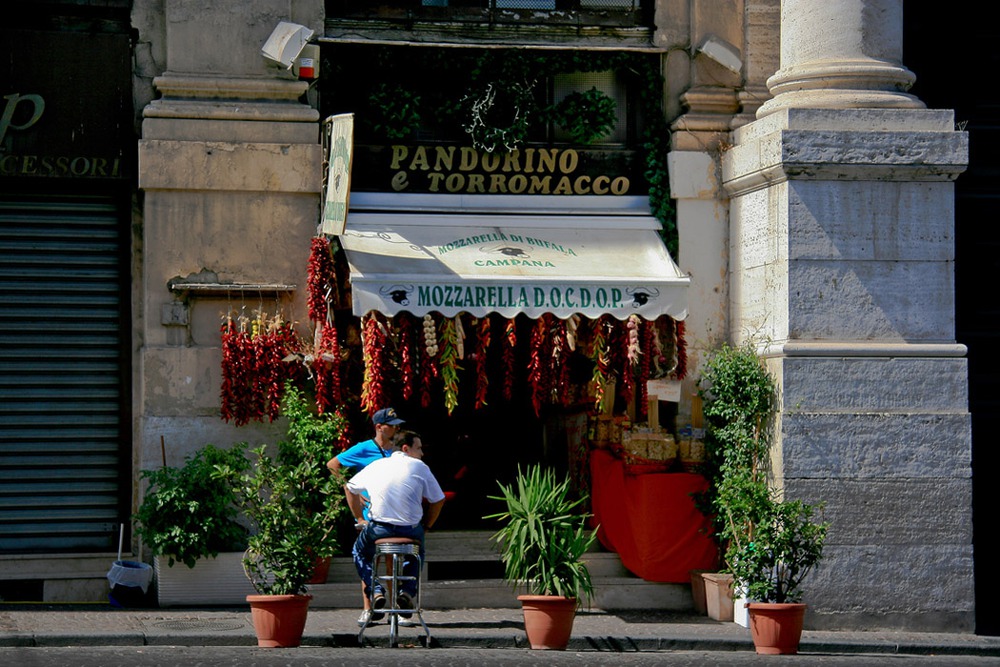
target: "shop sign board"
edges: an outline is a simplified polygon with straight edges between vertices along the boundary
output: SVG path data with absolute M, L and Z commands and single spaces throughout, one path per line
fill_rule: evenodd
M 126 179 L 134 172 L 135 137 L 133 129 L 131 88 L 131 49 L 128 35 L 123 33 L 90 33 L 0 30 L 0 56 L 5 61 L 0 77 L 0 177 L 91 179 Z
M 328 169 L 326 174 L 324 200 L 321 227 L 321 233 L 328 235 L 339 235 L 343 233 L 346 224 L 351 186 L 351 173 L 353 149 L 353 114 L 340 114 L 328 118 L 325 125 Z
M 355 152 L 356 168 L 355 186 L 357 190 L 408 193 L 478 195 L 609 196 L 630 196 L 646 194 L 647 190 L 636 152 L 617 149 L 585 149 L 555 146 L 528 146 L 506 153 L 481 151 L 469 146 L 449 144 L 395 144 L 390 146 L 358 146 Z

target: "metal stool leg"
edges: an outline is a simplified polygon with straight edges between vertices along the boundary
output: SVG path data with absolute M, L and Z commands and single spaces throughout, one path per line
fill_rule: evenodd
M 419 552 L 419 544 L 405 538 L 385 538 L 376 541 L 376 549 L 372 564 L 373 578 L 369 593 L 374 607 L 374 594 L 376 581 L 381 582 L 384 594 L 388 595 L 386 608 L 380 610 L 387 615 L 390 632 L 389 641 L 390 647 L 398 646 L 399 616 L 402 613 L 416 614 L 424 631 L 426 638 L 425 646 L 430 646 L 431 638 L 430 631 L 422 615 L 422 589 L 420 580 L 423 562 Z M 416 593 L 413 610 L 400 608 L 397 601 L 403 582 L 413 580 L 416 585 Z M 403 574 L 406 556 L 414 556 L 417 561 L 417 572 L 415 576 Z M 358 634 L 359 643 L 363 643 L 363 634 L 368 625 L 367 621 Z M 385 568 L 389 574 L 378 574 Z

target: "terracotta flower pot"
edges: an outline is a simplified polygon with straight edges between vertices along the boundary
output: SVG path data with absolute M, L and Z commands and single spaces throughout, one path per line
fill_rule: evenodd
M 800 643 L 806 605 L 799 603 L 763 603 L 753 602 L 748 604 L 750 629 L 757 654 L 796 654 Z
M 706 610 L 709 617 L 718 621 L 732 621 L 734 617 L 733 590 L 733 576 L 729 574 L 711 573 L 707 572 L 702 574 L 705 584 Z
M 252 618 L 258 641 L 258 646 L 271 648 L 296 647 L 300 645 L 308 611 L 308 605 L 313 596 L 307 595 L 248 595 L 246 598 L 251 607 Z
M 558 596 L 534 595 L 520 595 L 517 599 L 521 601 L 525 624 L 525 629 L 531 649 L 565 650 L 569 642 L 575 616 L 577 599 Z
M 694 611 L 698 614 L 707 615 L 706 589 L 705 581 L 702 575 L 708 571 L 704 570 L 690 570 L 690 576 L 692 599 Z
M 316 558 L 315 562 L 315 566 L 312 577 L 306 582 L 309 584 L 326 584 L 332 560 L 329 556 L 324 558 Z

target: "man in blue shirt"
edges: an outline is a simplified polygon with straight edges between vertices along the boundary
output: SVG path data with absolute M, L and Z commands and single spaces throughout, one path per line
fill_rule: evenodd
M 375 460 L 389 457 L 393 449 L 392 440 L 405 420 L 400 419 L 393 408 L 389 407 L 378 410 L 372 417 L 375 433 L 373 438 L 356 444 L 331 459 L 326 465 L 332 473 L 342 469 L 347 477 L 355 475 Z M 369 596 L 364 595 L 364 581 L 361 582 L 364 602 L 364 609 L 358 623 L 362 627 L 369 616 L 374 620 L 380 620 L 385 614 L 371 612 Z M 368 506 L 365 502 L 364 519 L 368 520 Z
M 396 449 L 390 457 L 376 461 L 347 481 L 347 502 L 356 519 L 363 527 L 352 551 L 358 572 L 368 589 L 374 588 L 373 616 L 386 606 L 385 591 L 381 582 L 376 580 L 371 567 L 376 548 L 376 540 L 387 537 L 405 537 L 418 541 L 421 561 L 424 555 L 424 534 L 435 522 L 445 501 L 445 494 L 429 468 L 422 460 L 422 443 L 418 434 L 406 430 L 399 435 L 394 443 Z M 401 590 L 397 590 L 396 608 L 413 610 L 417 589 L 417 579 L 420 575 L 417 561 L 407 557 L 403 574 L 414 578 L 401 581 Z M 370 518 L 362 518 L 362 504 L 361 495 L 364 491 L 370 495 Z M 401 612 L 402 618 L 411 618 L 412 612 Z

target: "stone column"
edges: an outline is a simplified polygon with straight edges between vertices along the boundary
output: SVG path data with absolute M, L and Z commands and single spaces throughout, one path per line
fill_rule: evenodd
M 899 0 L 783 0 L 781 4 L 781 68 L 766 82 L 774 98 L 758 109 L 758 119 L 781 108 L 923 108 L 924 104 L 917 98 L 905 92 L 914 83 L 915 75 L 902 65 L 902 40 L 903 2 Z
M 967 163 L 967 136 L 955 130 L 952 112 L 927 109 L 905 91 L 913 77 L 900 63 L 902 0 L 783 0 L 781 68 L 768 82 L 774 97 L 758 110 L 758 120 L 733 132 L 733 147 L 723 155 L 722 181 L 730 196 L 730 309 L 732 338 L 756 340 L 779 384 L 781 403 L 772 458 L 775 485 L 788 497 L 826 503 L 825 518 L 832 523 L 822 566 L 804 585 L 812 628 L 906 627 L 910 629 L 972 631 L 974 621 L 971 528 L 971 442 L 965 349 L 954 341 L 954 181 Z
M 305 319 L 304 281 L 311 240 L 317 230 L 322 174 L 319 112 L 302 101 L 309 86 L 291 72 L 262 58 L 261 47 L 280 21 L 299 23 L 322 35 L 323 3 L 319 0 L 166 0 L 162 4 L 166 68 L 153 82 L 160 96 L 145 107 L 139 151 L 139 187 L 144 191 L 142 347 L 137 379 L 140 467 L 158 467 L 161 463 L 160 437 L 166 441 L 167 464 L 178 465 L 186 454 L 208 442 L 221 446 L 237 441 L 274 442 L 277 425 L 234 427 L 220 419 L 220 322 L 226 311 L 283 313 L 287 319 Z M 171 289 L 170 284 L 176 281 L 233 285 L 205 292 Z M 242 289 L 240 285 L 282 285 L 285 289 Z M 157 11 L 148 0 L 137 0 L 137 6 Z

